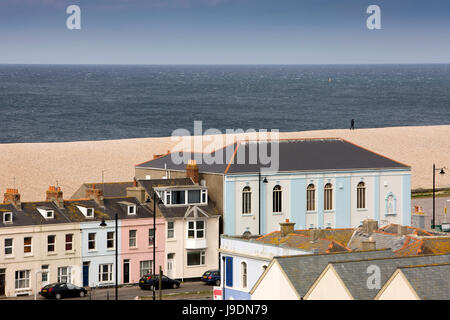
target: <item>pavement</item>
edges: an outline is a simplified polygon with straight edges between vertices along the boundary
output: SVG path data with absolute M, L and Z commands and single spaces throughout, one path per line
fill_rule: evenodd
M 163 300 L 211 300 L 213 296 L 213 286 L 204 284 L 205 283 L 197 281 L 199 282 L 183 282 L 178 289 L 162 289 Z M 131 286 L 126 286 L 118 288 L 118 294 L 119 300 L 134 300 L 138 297 L 142 297 L 146 300 L 152 300 L 153 290 L 142 290 L 136 285 Z M 87 297 L 68 298 L 64 300 L 115 300 L 115 287 L 110 288 L 99 288 L 89 289 Z M 22 297 L 5 298 L 8 300 L 33 300 L 35 296 L 24 296 Z M 38 294 L 37 296 L 37 300 L 47 300 Z M 159 291 L 157 290 L 155 294 L 157 301 L 159 298 Z
M 431 230 L 432 211 L 433 203 L 433 197 L 426 198 L 415 198 L 411 199 L 412 209 L 414 212 L 414 206 L 417 205 L 421 206 L 423 211 L 425 215 L 425 230 Z M 450 197 L 435 197 L 435 216 L 436 224 L 440 224 L 445 221 L 446 217 L 445 216 L 444 209 L 447 203 L 447 200 L 450 200 Z M 447 222 L 450 222 L 450 203 L 448 204 L 449 208 L 447 210 Z

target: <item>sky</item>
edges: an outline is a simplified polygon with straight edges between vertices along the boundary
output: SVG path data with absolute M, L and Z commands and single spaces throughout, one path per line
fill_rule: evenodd
M 0 0 L 0 63 L 17 64 L 356 64 L 403 63 L 450 63 L 450 0 L 253 0 Z M 81 10 L 81 30 L 69 30 L 65 24 L 70 15 L 65 12 L 69 5 L 78 5 Z M 365 12 L 370 5 L 379 5 L 381 12 L 381 30 L 371 30 L 366 27 L 366 21 L 370 15 Z

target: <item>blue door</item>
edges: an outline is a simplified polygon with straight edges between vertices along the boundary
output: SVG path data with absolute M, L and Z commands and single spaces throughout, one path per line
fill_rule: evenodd
M 225 272 L 226 277 L 225 282 L 226 282 L 226 286 L 232 287 L 233 285 L 233 258 L 231 257 L 226 257 L 225 261 L 226 263 L 226 274 Z
M 89 263 L 84 263 L 83 266 L 83 286 L 86 287 L 89 285 Z

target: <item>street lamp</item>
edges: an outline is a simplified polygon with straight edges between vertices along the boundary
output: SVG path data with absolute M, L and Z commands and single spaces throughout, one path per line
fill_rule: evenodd
M 435 164 L 433 164 L 433 215 L 431 228 L 434 229 L 435 227 L 435 175 L 436 171 L 439 171 L 439 174 L 444 175 L 445 173 L 444 169 L 447 169 L 444 167 L 440 168 L 436 168 Z
M 115 235 L 114 239 L 115 245 L 115 299 L 117 302 L 118 298 L 118 240 L 117 242 L 118 236 L 118 214 L 116 211 L 115 216 Z M 103 218 L 99 226 L 103 228 L 106 227 L 107 225 L 104 218 Z
M 258 234 L 261 234 L 261 171 L 259 171 L 258 176 L 258 180 L 259 190 L 258 194 L 259 198 L 259 202 L 258 206 L 259 212 L 259 227 Z M 269 182 L 265 176 L 262 182 L 266 184 Z
M 156 191 L 153 191 L 153 216 L 154 214 L 153 221 L 153 234 L 152 238 L 153 244 L 153 263 L 152 270 L 153 276 L 154 278 L 156 273 L 155 269 L 156 261 L 155 255 L 156 256 L 155 252 L 156 248 Z M 155 284 L 153 284 L 152 289 L 152 296 L 153 300 L 156 300 L 155 293 Z M 150 197 L 147 197 L 146 202 L 148 206 L 151 202 Z M 160 198 L 157 204 L 161 204 L 163 203 Z

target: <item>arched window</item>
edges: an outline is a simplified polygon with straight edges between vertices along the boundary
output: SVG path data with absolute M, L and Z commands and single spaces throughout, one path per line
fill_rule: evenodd
M 282 192 L 281 187 L 280 185 L 276 185 L 273 189 L 273 212 L 276 213 L 282 212 Z
M 332 210 L 333 208 L 333 197 L 332 199 L 333 192 L 333 188 L 331 183 L 327 183 L 324 188 L 324 210 Z
M 246 262 L 242 262 L 241 265 L 241 278 L 242 288 L 246 288 L 247 286 L 247 264 Z
M 307 187 L 307 211 L 315 211 L 315 188 L 314 184 L 309 184 Z
M 242 214 L 250 214 L 251 212 L 251 188 L 248 186 L 247 186 L 243 188 L 242 195 Z
M 364 182 L 359 182 L 357 186 L 357 208 L 360 209 L 364 209 L 365 207 L 365 190 L 366 190 Z

